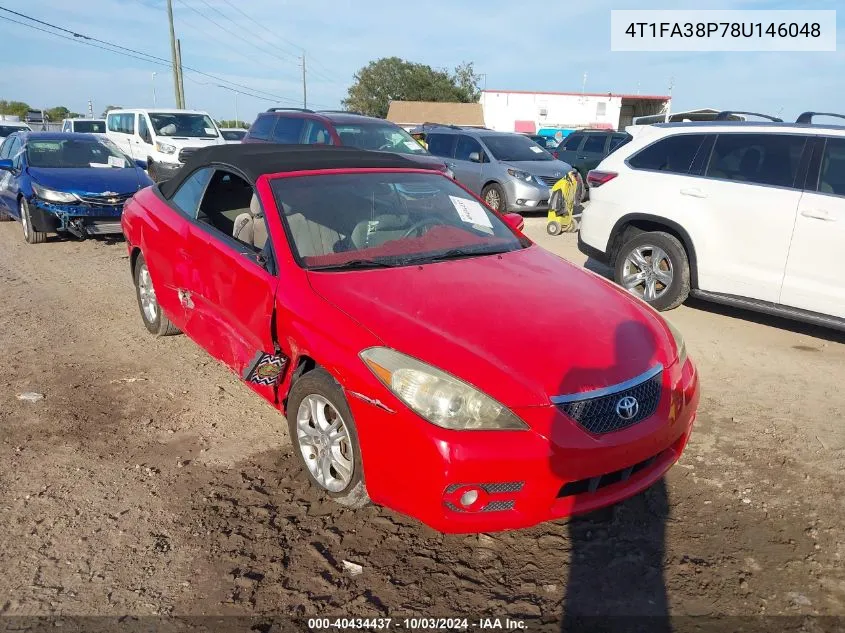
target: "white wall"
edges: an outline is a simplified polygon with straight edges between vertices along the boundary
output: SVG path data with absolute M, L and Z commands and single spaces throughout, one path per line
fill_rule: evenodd
M 536 130 L 546 127 L 570 128 L 592 126 L 598 124 L 610 124 L 614 128 L 618 128 L 622 101 L 621 97 L 515 93 L 499 92 L 482 92 L 480 100 L 483 106 L 486 126 L 494 130 L 511 132 L 515 131 L 515 121 L 520 120 L 535 121 Z

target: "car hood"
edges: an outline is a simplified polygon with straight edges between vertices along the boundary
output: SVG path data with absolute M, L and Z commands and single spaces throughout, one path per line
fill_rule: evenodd
M 559 160 L 553 160 L 551 161 L 505 161 L 504 164 L 529 173 L 534 175 L 550 177 L 563 177 L 566 173 L 572 169 L 571 165 Z
M 602 388 L 631 379 L 660 363 L 668 367 L 674 357 L 674 343 L 661 316 L 611 283 L 577 267 L 535 245 L 516 252 L 407 267 L 337 272 L 308 272 L 310 283 L 316 292 L 382 340 L 385 345 L 440 368 L 481 389 L 509 407 L 547 406 L 551 396 Z
M 222 145 L 227 143 L 221 136 L 212 138 L 194 137 L 166 136 L 161 135 L 155 138 L 155 142 L 159 142 L 171 145 L 178 149 L 193 148 L 200 148 L 209 146 Z
M 152 183 L 140 168 L 35 168 L 31 167 L 27 170 L 32 179 L 38 184 L 53 190 L 78 194 L 92 194 L 96 195 L 111 192 L 118 194 L 132 193 Z

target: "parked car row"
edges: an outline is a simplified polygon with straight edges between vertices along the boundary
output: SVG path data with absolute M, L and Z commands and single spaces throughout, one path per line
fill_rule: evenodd
M 841 254 L 845 248 L 845 126 L 813 123 L 818 113 L 807 112 L 792 124 L 770 116 L 768 122 L 728 121 L 729 112 L 711 122 L 668 123 L 646 126 L 588 173 L 592 201 L 584 213 L 578 243 L 583 252 L 614 267 L 615 281 L 659 310 L 670 310 L 692 296 L 845 330 L 845 276 L 841 271 Z

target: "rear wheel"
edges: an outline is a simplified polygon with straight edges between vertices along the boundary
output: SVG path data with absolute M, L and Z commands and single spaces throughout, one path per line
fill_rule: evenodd
M 355 425 L 342 389 L 325 369 L 319 368 L 305 374 L 293 384 L 289 396 L 287 414 L 290 437 L 299 458 L 311 482 L 340 504 L 349 507 L 362 507 L 370 502 L 363 479 L 362 459 Z
M 548 221 L 546 228 L 548 234 L 554 236 L 559 235 L 562 231 L 562 226 L 560 222 L 556 220 Z
M 165 336 L 179 334 L 179 330 L 162 311 L 158 303 L 147 265 L 144 259 L 143 255 L 139 255 L 135 267 L 134 276 L 136 288 L 136 294 L 143 322 L 148 331 L 157 336 Z
M 498 183 L 491 183 L 482 190 L 482 197 L 486 204 L 493 209 L 500 212 L 503 212 L 506 206 L 506 199 L 504 190 Z
M 690 287 L 690 271 L 688 257 L 683 244 L 673 235 L 663 232 L 646 232 L 635 236 L 624 244 L 617 255 L 615 267 L 615 281 L 627 290 L 645 301 L 659 311 L 671 310 L 683 303 L 689 295 Z
M 47 233 L 35 229 L 33 225 L 28 203 L 25 198 L 21 198 L 19 204 L 19 209 L 23 233 L 25 241 L 29 244 L 37 244 L 46 242 Z

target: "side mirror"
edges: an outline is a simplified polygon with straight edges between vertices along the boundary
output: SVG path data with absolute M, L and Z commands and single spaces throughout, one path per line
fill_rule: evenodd
M 524 228 L 524 219 L 520 214 L 516 213 L 507 213 L 502 216 L 504 221 L 515 230 L 520 231 Z
M 133 161 L 136 166 L 144 170 L 148 169 L 147 168 L 147 162 L 139 159 Z
M 479 152 L 473 152 L 469 154 L 469 159 L 471 162 L 480 163 L 481 161 L 481 156 Z
M 0 162 L 0 170 L 5 171 L 14 171 L 13 161 L 9 159 L 2 159 Z

